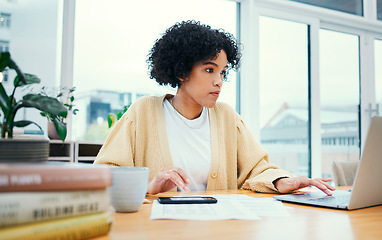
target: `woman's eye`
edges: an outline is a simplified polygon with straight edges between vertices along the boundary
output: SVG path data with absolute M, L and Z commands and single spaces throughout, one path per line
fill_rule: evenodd
M 213 68 L 209 68 L 205 70 L 208 72 L 209 73 L 213 73 Z

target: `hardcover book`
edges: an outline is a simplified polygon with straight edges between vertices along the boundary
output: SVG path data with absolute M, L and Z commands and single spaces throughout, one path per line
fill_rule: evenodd
M 10 192 L 0 194 L 0 228 L 9 226 L 54 219 L 70 217 L 105 211 L 109 208 L 110 201 L 109 198 L 109 189 L 102 189 L 100 190 L 68 191 L 52 192 Z
M 0 163 L 0 192 L 33 191 L 56 191 L 79 190 L 101 189 L 111 186 L 112 181 L 110 168 L 108 166 L 84 164 L 65 163 L 55 162 L 47 162 L 45 163 L 35 163 L 31 164 L 23 163 Z
M 41 222 L 37 223 L 27 224 L 11 227 L 0 229 L 0 235 L 2 239 L 26 239 L 30 240 L 35 239 L 70 239 L 74 240 L 79 239 L 87 239 L 106 234 L 109 232 L 111 226 L 112 220 L 110 213 L 104 212 L 99 213 L 75 217 Z

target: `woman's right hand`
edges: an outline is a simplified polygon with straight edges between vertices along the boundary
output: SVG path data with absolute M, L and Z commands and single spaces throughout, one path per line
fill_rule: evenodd
M 162 168 L 158 174 L 156 175 L 152 181 L 148 183 L 148 187 L 147 192 L 149 194 L 155 194 L 169 191 L 175 187 L 178 187 L 183 190 L 187 192 L 191 190 L 186 186 L 191 183 L 188 177 L 185 172 L 181 169 L 179 168 L 172 167 L 170 168 Z

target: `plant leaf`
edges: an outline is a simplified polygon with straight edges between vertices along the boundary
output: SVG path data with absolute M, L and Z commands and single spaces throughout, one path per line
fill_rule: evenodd
M 54 118 L 53 121 L 54 125 L 59 136 L 62 141 L 66 141 L 65 140 L 67 133 L 67 129 L 66 124 L 60 121 L 56 118 Z
M 35 124 L 41 131 L 43 131 L 41 127 L 37 124 L 35 122 L 24 120 L 20 120 L 22 121 L 18 121 L 14 122 L 14 126 L 17 127 L 21 127 L 19 128 L 25 127 L 31 124 Z
M 67 110 L 64 105 L 55 98 L 50 97 L 41 95 L 42 94 L 28 94 L 23 97 L 22 104 L 25 107 L 32 107 L 36 108 L 41 111 L 48 113 L 54 116 L 59 116 L 65 118 L 67 117 Z
M 10 57 L 10 53 L 8 52 L 0 52 L 0 72 L 2 72 L 8 65 L 9 67 Z
M 110 128 L 114 125 L 116 118 L 115 114 L 111 114 L 111 112 L 108 116 L 107 121 L 108 119 L 108 127 Z
M 19 75 L 16 76 L 14 81 L 14 85 L 15 87 L 20 86 L 23 86 L 36 83 L 40 83 L 41 80 L 35 75 L 26 73 L 26 74 L 21 75 L 21 79 Z M 17 83 L 17 86 L 16 85 Z
M 116 114 L 117 120 L 118 120 L 122 117 L 123 113 L 124 112 L 119 112 L 117 113 Z
M 11 59 L 9 59 L 9 62 L 8 67 L 11 69 L 15 70 L 17 74 L 17 76 L 14 81 L 14 83 L 15 89 L 18 85 L 19 87 L 19 81 L 26 82 L 26 81 L 25 77 L 26 78 L 24 74 L 19 68 L 15 62 Z

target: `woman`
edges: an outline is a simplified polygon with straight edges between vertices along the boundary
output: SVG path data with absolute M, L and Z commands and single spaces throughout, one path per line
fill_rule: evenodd
M 241 188 L 261 192 L 276 192 L 287 193 L 307 186 L 314 185 L 329 195 L 334 188 L 327 183 L 332 179 L 311 179 L 304 177 L 296 177 L 268 162 L 268 155 L 254 139 L 240 117 L 231 107 L 217 101 L 229 69 L 237 69 L 241 57 L 236 42 L 232 35 L 221 30 L 216 30 L 194 21 L 186 21 L 170 27 L 161 38 L 157 40 L 150 52 L 148 60 L 151 77 L 161 85 L 169 85 L 178 89 L 175 96 L 169 94 L 161 97 L 142 97 L 133 104 L 118 122 L 104 144 L 97 157 L 95 163 L 122 166 L 144 166 L 150 168 L 150 179 L 147 192 L 153 194 L 169 191 L 176 187 L 180 190 L 188 191 L 193 190 L 197 191 Z

